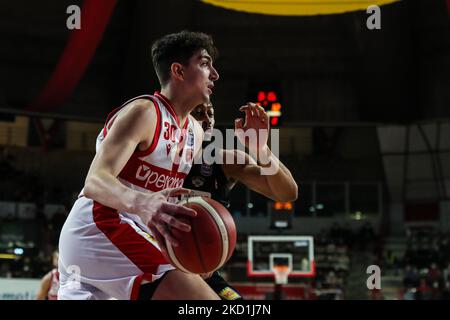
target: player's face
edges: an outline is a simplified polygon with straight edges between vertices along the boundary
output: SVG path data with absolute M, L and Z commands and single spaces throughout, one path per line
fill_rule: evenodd
M 219 74 L 213 66 L 213 62 L 211 57 L 206 50 L 202 49 L 194 54 L 189 61 L 189 65 L 184 69 L 185 73 L 184 75 L 185 83 L 188 87 L 187 90 L 198 102 L 198 104 L 209 102 L 209 97 L 213 92 L 214 84 L 219 78 Z
M 208 130 L 209 129 L 213 129 L 215 121 L 214 116 L 214 109 L 211 103 L 209 102 L 197 106 L 191 113 L 191 114 L 197 121 L 201 122 L 202 127 L 204 131 Z

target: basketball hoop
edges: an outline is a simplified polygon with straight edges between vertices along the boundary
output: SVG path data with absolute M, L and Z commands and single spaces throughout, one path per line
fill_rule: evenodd
M 288 282 L 288 277 L 291 270 L 288 265 L 274 265 L 272 270 L 275 276 L 275 283 L 278 284 L 287 284 Z

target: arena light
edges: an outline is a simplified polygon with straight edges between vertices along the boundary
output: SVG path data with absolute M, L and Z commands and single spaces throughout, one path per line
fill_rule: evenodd
M 361 211 L 357 211 L 356 213 L 355 211 L 354 219 L 357 220 L 361 220 L 362 218 L 362 213 Z
M 263 101 L 266 99 L 266 95 L 264 91 L 259 91 L 257 97 L 258 102 Z
M 279 111 L 269 111 L 271 110 L 267 111 L 267 115 L 270 117 L 277 117 L 277 118 L 281 116 L 281 112 Z
M 308 241 L 295 241 L 294 244 L 295 247 L 308 247 L 309 245 Z
M 293 206 L 291 202 L 286 202 L 283 204 L 283 208 L 286 210 L 292 210 L 293 208 Z
M 273 91 L 269 91 L 267 95 L 267 100 L 270 102 L 275 102 L 277 99 L 276 93 Z
M 294 206 L 292 202 L 284 202 L 276 201 L 271 203 L 269 206 L 270 228 L 273 229 L 288 229 L 292 228 L 292 222 L 294 210 Z
M 282 210 L 282 203 L 280 202 L 275 202 L 274 207 L 275 210 Z
M 276 203 L 275 201 L 273 208 L 277 211 L 282 210 L 291 211 L 293 209 L 293 205 L 292 202 L 283 202 L 277 201 Z
M 249 84 L 248 97 L 248 101 L 251 101 L 262 107 L 270 118 L 270 124 L 273 128 L 281 125 L 283 113 L 283 107 L 281 95 L 281 87 L 279 83 L 275 82 L 255 82 Z
M 16 255 L 12 254 L 0 254 L 0 259 L 5 259 L 14 260 L 16 257 Z
M 280 112 L 281 114 L 281 104 L 277 102 L 274 102 L 271 107 L 271 111 L 274 112 Z
M 271 125 L 273 126 L 277 126 L 278 124 L 278 118 L 271 118 Z

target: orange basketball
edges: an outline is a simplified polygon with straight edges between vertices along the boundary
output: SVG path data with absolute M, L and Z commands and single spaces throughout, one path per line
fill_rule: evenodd
M 191 232 L 184 232 L 174 228 L 172 232 L 179 241 L 180 245 L 174 248 L 170 243 L 166 241 L 167 252 L 164 254 L 170 263 L 180 270 L 189 273 L 207 273 L 218 269 L 224 265 L 231 256 L 235 248 L 236 240 L 236 229 L 234 221 L 228 210 L 220 203 L 210 198 L 197 196 L 188 198 L 183 200 L 179 203 L 196 211 L 198 216 L 189 219 L 188 221 L 191 226 Z

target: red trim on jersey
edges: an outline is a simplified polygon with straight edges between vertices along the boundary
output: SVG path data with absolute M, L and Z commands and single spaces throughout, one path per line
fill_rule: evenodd
M 136 277 L 133 283 L 130 299 L 131 300 L 138 300 L 140 290 L 140 286 L 142 282 L 143 279 L 143 275 L 139 275 L 141 276 Z
M 105 235 L 123 254 L 129 258 L 131 262 L 139 268 L 143 272 L 142 279 L 153 281 L 153 275 L 156 274 L 159 265 L 168 264 L 168 262 L 157 248 L 142 236 L 137 233 L 128 223 L 121 223 L 121 221 L 117 210 L 105 206 L 95 201 L 94 200 L 93 211 L 93 216 L 95 224 Z
M 180 139 L 184 139 L 178 145 L 179 148 L 177 149 L 172 167 L 172 172 L 178 173 L 179 166 L 182 160 L 182 156 L 184 151 L 184 147 L 188 138 L 188 134 L 189 134 L 186 129 L 188 125 L 189 121 L 189 115 L 181 131 L 181 134 Z
M 110 128 L 112 124 L 108 126 L 108 124 L 108 123 L 114 115 L 116 115 L 118 111 L 119 111 L 124 107 L 130 103 L 136 100 L 141 99 L 150 99 L 153 101 L 151 96 L 149 95 L 141 95 L 130 99 L 121 105 L 121 106 L 114 109 L 108 114 L 103 131 L 104 136 L 106 136 L 107 131 L 106 127 Z
M 169 112 L 174 118 L 176 122 L 179 127 L 181 126 L 180 121 L 178 117 L 175 112 L 174 108 L 173 107 L 167 98 L 159 92 L 157 91 L 153 94 L 156 96 L 161 99 L 162 102 Z M 184 125 L 183 123 L 183 128 L 187 126 L 189 115 L 186 119 Z
M 138 99 L 148 99 L 152 101 L 155 107 L 156 112 L 157 116 L 157 123 L 154 136 L 150 147 L 144 150 L 138 150 L 133 153 L 140 157 L 147 156 L 153 152 L 157 145 L 159 138 L 161 130 L 161 112 L 158 103 L 154 97 L 147 95 L 142 95 L 131 99 L 126 102 L 121 106 L 115 109 L 109 113 L 104 126 L 103 131 L 103 137 L 105 138 L 109 129 L 112 125 L 115 119 L 113 119 L 121 109 L 130 103 Z M 112 119 L 112 123 L 109 123 L 111 120 Z
M 188 116 L 184 124 L 182 129 L 185 130 L 187 127 L 189 123 L 189 116 Z
M 123 107 L 124 105 L 121 106 L 114 109 L 109 113 L 105 122 L 105 124 L 103 130 L 103 136 L 106 137 L 107 131 L 108 123 L 114 115 L 116 115 L 118 111 L 120 111 Z M 110 127 L 109 125 L 109 127 L 108 130 Z
M 167 98 L 159 92 L 157 91 L 153 94 L 156 96 L 160 99 L 169 112 L 174 118 L 177 124 L 180 125 L 179 119 L 174 110 L 174 109 Z
M 150 155 L 153 152 L 157 145 L 160 137 L 161 129 L 161 112 L 158 103 L 154 98 L 149 96 L 148 98 L 152 101 L 155 107 L 156 112 L 157 116 L 157 120 L 156 129 L 154 135 L 153 140 L 150 146 L 150 147 L 145 150 L 139 151 L 141 150 L 135 151 L 136 156 L 141 157 Z

